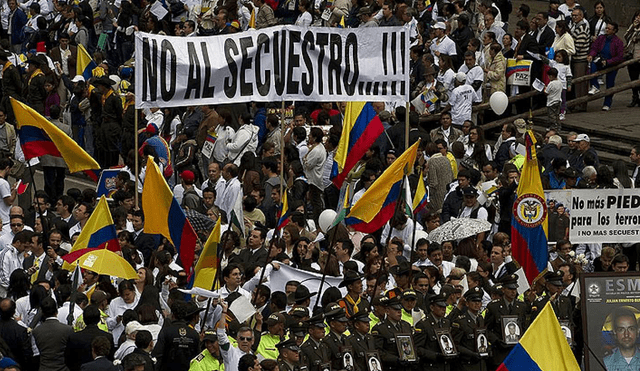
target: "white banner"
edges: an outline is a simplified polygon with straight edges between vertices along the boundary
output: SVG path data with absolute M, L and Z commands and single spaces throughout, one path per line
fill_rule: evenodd
M 297 269 L 281 263 L 279 270 L 273 270 L 269 278 L 271 292 L 278 291 L 286 292 L 285 287 L 287 282 L 293 280 L 297 281 L 308 288 L 309 292 L 318 292 L 322 278 L 322 274 Z M 322 291 L 315 296 L 311 298 L 310 308 L 310 313 L 311 313 L 318 297 L 322 298 L 322 293 L 331 287 L 337 287 L 342 281 L 342 277 L 326 276 Z M 343 297 L 347 292 L 345 288 L 340 288 Z M 321 301 L 318 301 L 319 305 L 321 305 Z
M 640 189 L 607 189 L 603 190 L 572 190 L 569 207 L 570 212 L 569 217 L 570 239 L 571 243 L 631 243 L 640 242 Z
M 234 103 L 255 101 L 268 102 L 285 100 L 312 101 L 407 101 L 409 97 L 409 31 L 403 27 L 383 27 L 347 29 L 288 26 L 279 26 L 227 35 L 199 37 L 171 37 L 137 32 L 135 36 L 135 57 L 136 79 L 135 84 L 136 108 Z

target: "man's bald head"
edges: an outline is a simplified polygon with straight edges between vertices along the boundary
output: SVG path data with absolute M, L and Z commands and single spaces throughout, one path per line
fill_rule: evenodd
M 12 206 L 10 209 L 10 215 L 19 215 L 24 216 L 24 213 L 23 208 L 22 208 L 19 206 Z
M 7 320 L 12 319 L 14 315 L 16 310 L 15 302 L 11 299 L 10 298 L 6 298 L 0 301 L 0 318 L 2 318 L 2 320 Z

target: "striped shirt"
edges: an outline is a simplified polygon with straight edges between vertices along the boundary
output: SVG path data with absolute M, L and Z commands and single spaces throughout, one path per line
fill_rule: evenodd
M 582 62 L 586 61 L 590 48 L 591 40 L 589 31 L 590 27 L 587 21 L 583 19 L 583 20 L 577 23 L 578 24 L 572 22 L 570 25 L 571 34 L 574 39 L 574 43 L 576 51 L 572 58 L 574 62 Z

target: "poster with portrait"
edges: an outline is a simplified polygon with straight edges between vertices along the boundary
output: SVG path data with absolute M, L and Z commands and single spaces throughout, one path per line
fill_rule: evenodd
M 476 351 L 481 357 L 485 357 L 489 356 L 489 350 L 488 343 L 489 345 L 488 339 L 486 333 L 486 329 L 482 328 L 483 329 L 476 329 L 475 331 L 476 347 Z
M 573 347 L 574 344 L 573 339 L 573 331 L 569 320 L 559 320 L 560 326 L 562 331 L 570 346 Z
M 437 340 L 441 350 L 442 354 L 446 357 L 453 357 L 458 355 L 458 353 L 450 333 L 447 329 L 436 329 L 435 331 Z
M 507 315 L 502 317 L 503 341 L 508 345 L 513 345 L 518 344 L 520 338 L 522 333 L 520 327 L 517 315 Z
M 636 272 L 616 273 L 590 273 L 581 275 L 581 284 L 583 288 L 581 298 L 581 306 L 584 340 L 586 345 L 585 352 L 585 369 L 592 371 L 599 371 L 617 368 L 623 361 L 626 368 L 626 362 L 622 354 L 635 351 L 640 345 L 640 340 L 638 334 L 638 321 L 640 317 L 640 274 Z
M 572 190 L 545 190 L 545 199 L 547 203 L 548 217 L 548 243 L 554 245 L 559 240 L 564 239 L 568 239 L 570 235 L 571 201 Z
M 395 335 L 400 361 L 409 362 L 417 362 L 417 355 L 412 337 L 412 335 L 407 333 L 408 334 L 397 334 Z
M 339 348 L 342 355 L 342 359 L 343 369 L 347 371 L 355 371 L 355 366 L 352 347 L 348 346 L 344 346 Z
M 382 371 L 382 366 L 379 355 L 377 351 L 372 351 L 374 352 L 366 352 L 365 354 L 367 361 L 367 371 Z

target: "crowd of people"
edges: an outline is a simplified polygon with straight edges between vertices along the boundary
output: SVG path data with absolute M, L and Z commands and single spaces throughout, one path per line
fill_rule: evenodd
M 587 133 L 561 132 L 568 98 L 599 93 L 599 79 L 572 85 L 574 79 L 640 56 L 640 11 L 635 12 L 622 41 L 618 24 L 607 15 L 603 1 L 597 1 L 592 12 L 572 0 L 549 0 L 548 10 L 533 14 L 526 3 L 514 10 L 510 0 L 400 1 L 221 0 L 195 4 L 178 1 L 120 1 L 8 0 L 0 4 L 1 28 L 2 98 L 0 102 L 0 250 L 0 370 L 167 370 L 290 371 L 430 369 L 496 370 L 547 301 L 575 335 L 571 346 L 579 364 L 584 356 L 578 280 L 579 272 L 620 272 L 638 269 L 637 244 L 571 244 L 566 206 L 549 199 L 549 270 L 524 292 L 518 291 L 518 262 L 511 257 L 511 213 L 526 151 L 524 136 L 530 125 L 521 119 L 505 125 L 492 146 L 471 107 L 496 93 L 521 94 L 532 88 L 506 84 L 507 58 L 533 60 L 532 75 L 546 82 L 546 94 L 535 98 L 534 105 L 550 107 L 550 129 L 538 136 L 538 157 L 544 189 L 581 189 L 634 188 L 640 186 L 640 147 L 634 147 L 629 158 L 636 167 L 631 177 L 623 161 L 602 165 Z M 277 25 L 368 27 L 407 26 L 410 31 L 411 98 L 433 93 L 438 102 L 418 112 L 383 102 L 371 103 L 385 130 L 346 178 L 353 190 L 346 203 L 354 205 L 410 144 L 421 141 L 409 184 L 414 195 L 421 175 L 430 195 L 427 207 L 415 215 L 399 207 L 383 228 L 369 235 L 338 225 L 329 231 L 321 229 L 321 212 L 340 209 L 345 192 L 330 181 L 348 103 L 296 102 L 292 109 L 279 110 L 280 102 L 144 109 L 140 116 L 141 130 L 135 131 L 133 36 L 134 31 L 189 37 L 245 32 L 254 19 L 256 29 Z M 21 100 L 61 128 L 105 168 L 120 167 L 110 205 L 122 255 L 139 274 L 136 280 L 126 280 L 83 269 L 81 284 L 77 288 L 61 257 L 68 254 L 98 203 L 95 189 L 65 189 L 65 162 L 47 154 L 39 159 L 44 176 L 44 189 L 22 193 L 16 180 L 34 184 L 23 154 L 9 97 Z M 213 299 L 183 294 L 190 282 L 176 249 L 166 237 L 145 232 L 145 215 L 135 201 L 143 189 L 148 155 L 155 160 L 202 241 L 206 241 L 216 221 L 221 220 L 219 284 Z M 284 289 L 271 287 L 270 274 L 286 266 L 343 280 L 338 286 L 311 293 L 302 281 L 290 280 Z M 471 237 L 436 242 L 427 236 L 442 224 L 461 218 L 485 220 L 491 227 Z M 76 73 L 78 46 L 83 45 L 97 64 L 89 79 Z M 241 296 L 250 301 L 256 313 L 240 323 L 231 306 Z M 231 216 L 241 193 L 244 231 L 231 226 Z M 429 128 L 420 118 L 439 112 L 439 123 Z M 627 66 L 631 80 L 639 79 L 640 62 Z M 615 84 L 616 70 L 605 74 L 607 90 Z M 630 107 L 640 106 L 639 89 L 634 89 Z M 519 102 L 505 115 L 529 109 Z M 288 224 L 282 228 L 278 217 L 289 212 Z M 611 109 L 612 95 L 606 96 L 602 110 Z M 169 12 L 158 20 L 157 6 Z M 286 191 L 288 210 L 280 211 Z M 411 126 L 405 139 L 405 120 Z M 135 152 L 135 136 L 142 146 Z

